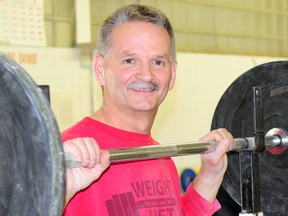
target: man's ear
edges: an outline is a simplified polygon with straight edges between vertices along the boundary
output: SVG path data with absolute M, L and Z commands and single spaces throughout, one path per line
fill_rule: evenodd
M 177 62 L 175 62 L 172 64 L 171 73 L 171 77 L 169 85 L 169 90 L 173 89 L 176 79 Z
M 104 65 L 105 64 L 103 56 L 99 54 L 96 54 L 94 58 L 94 72 L 97 80 L 100 85 L 103 86 L 106 84 Z

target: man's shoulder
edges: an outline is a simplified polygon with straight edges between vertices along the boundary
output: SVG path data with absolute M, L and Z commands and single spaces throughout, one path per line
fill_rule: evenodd
M 88 127 L 85 123 L 84 125 L 84 119 L 82 119 L 82 120 L 78 122 L 70 127 L 61 132 L 61 136 L 63 141 L 70 140 L 68 139 L 73 139 L 78 137 L 82 137 L 83 135 L 83 131 L 85 131 L 85 128 Z

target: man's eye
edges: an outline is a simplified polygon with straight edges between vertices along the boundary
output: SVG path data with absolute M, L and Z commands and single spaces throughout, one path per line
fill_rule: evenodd
M 153 63 L 156 65 L 165 66 L 165 62 L 163 61 L 157 60 Z
M 127 59 L 123 61 L 126 62 L 124 63 L 130 64 L 134 63 L 134 60 L 132 59 Z

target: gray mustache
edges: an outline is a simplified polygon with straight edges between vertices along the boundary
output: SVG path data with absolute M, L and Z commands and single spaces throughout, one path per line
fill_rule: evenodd
M 155 83 L 151 82 L 137 83 L 139 82 L 132 82 L 134 83 L 130 83 L 128 86 L 128 89 L 141 90 L 146 90 L 144 89 L 153 90 L 157 90 L 159 89 L 159 85 Z

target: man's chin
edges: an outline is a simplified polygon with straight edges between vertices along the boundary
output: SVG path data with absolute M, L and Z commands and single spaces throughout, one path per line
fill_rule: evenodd
M 150 106 L 146 105 L 145 106 L 143 105 L 137 105 L 139 106 L 134 106 L 134 110 L 136 111 L 143 112 L 153 112 L 157 111 L 157 106 L 153 105 L 155 106 L 149 105 Z

